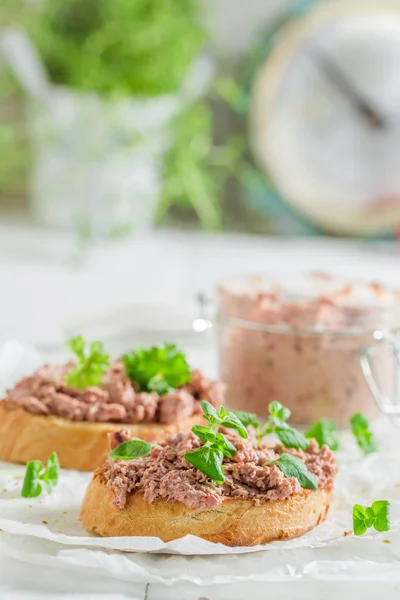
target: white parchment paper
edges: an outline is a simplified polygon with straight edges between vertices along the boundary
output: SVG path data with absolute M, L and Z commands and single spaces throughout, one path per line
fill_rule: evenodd
M 37 499 L 25 499 L 20 496 L 24 467 L 2 463 L 0 470 L 0 554 L 16 555 L 36 564 L 56 563 L 66 568 L 96 569 L 134 581 L 155 581 L 171 584 L 178 581 L 188 581 L 205 585 L 249 580 L 262 581 L 287 581 L 300 578 L 332 580 L 370 580 L 400 581 L 400 433 L 385 421 L 375 427 L 380 452 L 364 458 L 349 433 L 341 434 L 341 450 L 338 454 L 340 470 L 337 480 L 333 503 L 326 521 L 311 532 L 294 540 L 249 548 L 229 548 L 190 536 L 168 543 L 149 537 L 102 538 L 88 535 L 78 521 L 79 509 L 91 474 L 62 470 L 58 486 L 51 495 L 44 494 Z M 352 508 L 355 503 L 367 504 L 385 498 L 391 502 L 391 531 L 384 533 L 371 532 L 360 539 L 352 535 Z M 2 368 L 7 363 L 9 373 L 19 377 L 25 371 L 28 364 L 30 369 L 38 357 L 15 343 L 10 347 L 12 352 L 0 352 L 0 373 L 5 373 Z M 20 369 L 16 368 L 16 358 L 20 364 Z

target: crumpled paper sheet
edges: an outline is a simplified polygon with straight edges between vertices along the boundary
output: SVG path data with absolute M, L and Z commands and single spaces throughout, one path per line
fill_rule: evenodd
M 332 580 L 369 580 L 400 581 L 400 463 L 398 459 L 400 448 L 400 433 L 385 421 L 376 427 L 380 452 L 364 458 L 349 433 L 341 434 L 341 450 L 338 454 L 340 472 L 337 478 L 334 499 L 327 520 L 311 532 L 297 539 L 249 548 L 230 548 L 190 536 L 166 544 L 157 538 L 101 538 L 88 535 L 82 528 L 78 520 L 79 509 L 91 474 L 62 470 L 58 486 L 51 495 L 44 494 L 37 499 L 25 499 L 20 496 L 24 467 L 3 463 L 0 467 L 0 537 L 0 554 L 18 556 L 36 564 L 50 564 L 48 559 L 66 568 L 101 570 L 115 576 L 134 581 L 150 581 L 169 584 L 184 581 L 206 585 L 239 581 L 288 581 L 300 578 Z M 352 508 L 355 503 L 368 504 L 381 499 L 391 500 L 391 531 L 383 533 L 371 532 L 361 538 L 352 536 Z M 9 370 L 15 377 L 17 370 L 8 353 Z M 4 363 L 4 351 L 0 356 L 0 370 Z M 114 551 L 124 551 L 131 554 L 121 554 Z M 14 358 L 18 355 L 14 346 Z M 30 366 L 34 362 L 30 354 Z

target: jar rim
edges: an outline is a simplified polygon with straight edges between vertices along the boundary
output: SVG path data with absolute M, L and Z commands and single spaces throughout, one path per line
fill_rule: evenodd
M 241 320 L 245 326 L 250 322 L 267 331 L 284 332 L 302 331 L 307 334 L 334 333 L 341 335 L 357 335 L 379 331 L 393 331 L 400 327 L 400 291 L 381 284 L 362 281 L 354 281 L 324 273 L 311 273 L 298 273 L 291 278 L 287 275 L 281 274 L 280 278 L 274 278 L 267 274 L 251 274 L 232 278 L 222 281 L 217 288 L 219 313 L 228 317 Z
M 217 318 L 217 324 L 228 324 L 235 327 L 259 332 L 285 334 L 290 335 L 304 335 L 317 337 L 326 335 L 347 338 L 356 337 L 362 335 L 370 335 L 374 340 L 385 341 L 390 341 L 395 335 L 400 334 L 400 325 L 388 328 L 353 328 L 349 327 L 345 328 L 331 328 L 322 326 L 304 327 L 292 327 L 286 324 L 270 324 L 247 320 L 236 317 L 228 316 L 218 311 Z

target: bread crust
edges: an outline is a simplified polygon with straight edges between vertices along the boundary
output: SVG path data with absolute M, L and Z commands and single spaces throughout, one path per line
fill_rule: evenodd
M 79 518 L 84 528 L 101 536 L 155 536 L 166 542 L 191 534 L 215 543 L 222 543 L 228 546 L 250 546 L 267 543 L 276 540 L 285 540 L 300 536 L 324 521 L 330 505 L 332 493 L 332 489 L 305 490 L 284 500 L 267 501 L 258 506 L 253 501 L 227 498 L 215 509 L 192 509 L 181 503 L 169 503 L 163 500 L 158 500 L 149 505 L 141 493 L 129 494 L 124 509 L 117 509 L 112 505 L 114 494 L 107 486 L 101 470 L 97 470 L 89 485 L 81 509 Z
M 117 423 L 75 422 L 56 416 L 34 415 L 6 401 L 0 401 L 0 460 L 18 463 L 26 463 L 31 460 L 40 460 L 45 463 L 53 451 L 57 452 L 60 464 L 63 468 L 91 471 L 103 464 L 109 450 L 107 434 L 116 432 L 123 428 L 127 428 L 132 432 L 132 436 L 151 442 L 162 440 L 168 435 L 180 431 L 189 431 L 194 424 L 203 424 L 202 415 L 197 415 L 173 425 L 166 425 L 158 423 L 146 423 L 133 425 Z

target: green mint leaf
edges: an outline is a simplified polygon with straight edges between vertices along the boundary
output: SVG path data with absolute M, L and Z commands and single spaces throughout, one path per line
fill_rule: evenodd
M 260 426 L 260 424 L 255 413 L 249 413 L 242 411 L 233 411 L 233 413 L 241 422 L 245 427 L 251 426 L 255 429 L 258 430 Z
M 375 516 L 374 528 L 379 532 L 387 531 L 390 530 L 390 513 L 389 511 L 390 505 L 389 501 L 383 500 L 381 501 L 376 501 L 372 504 L 371 508 Z
M 313 424 L 309 430 L 305 434 L 305 438 L 314 438 L 318 443 L 320 448 L 325 444 L 329 447 L 334 451 L 338 449 L 338 444 L 337 440 L 335 436 L 336 427 L 334 423 L 328 420 L 323 418 Z
M 148 455 L 151 451 L 152 445 L 144 441 L 140 440 L 129 440 L 131 441 L 124 442 L 112 450 L 109 454 L 110 457 L 116 460 L 132 460 Z
M 355 413 L 350 420 L 350 424 L 352 432 L 356 440 L 357 444 L 365 454 L 373 453 L 377 451 L 377 446 L 372 433 L 370 430 L 368 421 L 365 416 L 361 413 Z
M 285 407 L 280 403 L 276 401 L 274 401 L 269 404 L 268 409 L 271 416 L 283 421 L 285 421 L 290 418 L 291 411 L 286 407 Z
M 48 460 L 45 472 L 39 477 L 45 484 L 47 489 L 48 493 L 51 493 L 55 486 L 57 485 L 59 476 L 59 463 L 57 453 L 53 452 Z
M 280 441 L 285 447 L 298 449 L 307 450 L 310 444 L 308 439 L 301 433 L 284 422 L 274 428 L 274 431 Z
M 41 494 L 42 488 L 39 479 L 40 473 L 43 469 L 43 465 L 41 461 L 35 460 L 27 462 L 26 469 L 23 484 L 21 492 L 21 496 L 27 498 L 32 498 L 37 497 Z
M 195 450 L 185 454 L 185 459 L 208 477 L 219 484 L 223 483 L 225 479 L 224 472 L 222 464 L 223 460 L 223 453 L 218 449 L 207 446 L 203 446 Z
M 77 357 L 77 364 L 71 371 L 66 374 L 65 378 L 65 382 L 67 386 L 78 388 L 82 388 L 99 385 L 102 381 L 104 373 L 106 372 L 110 364 L 110 357 L 104 350 L 103 345 L 98 341 L 93 342 L 87 350 L 87 344 L 82 336 L 77 336 L 66 343 L 67 348 Z
M 298 480 L 302 488 L 313 490 L 318 490 L 318 483 L 316 478 L 313 474 L 309 472 L 304 462 L 297 457 L 287 454 L 282 454 L 279 459 L 272 462 L 277 465 L 287 478 L 294 477 Z
M 219 418 L 221 421 L 220 423 L 221 427 L 229 428 L 238 431 L 240 437 L 247 439 L 248 437 L 248 432 L 246 428 L 240 420 L 234 413 L 231 412 L 227 413 L 222 406 L 218 414 Z
M 191 372 L 185 356 L 175 345 L 167 343 L 161 346 L 148 349 L 139 349 L 126 354 L 122 358 L 128 377 L 139 386 L 139 391 L 147 392 L 152 391 L 149 386 L 154 384 L 155 381 L 164 381 L 169 387 L 168 391 L 182 386 L 191 381 Z

